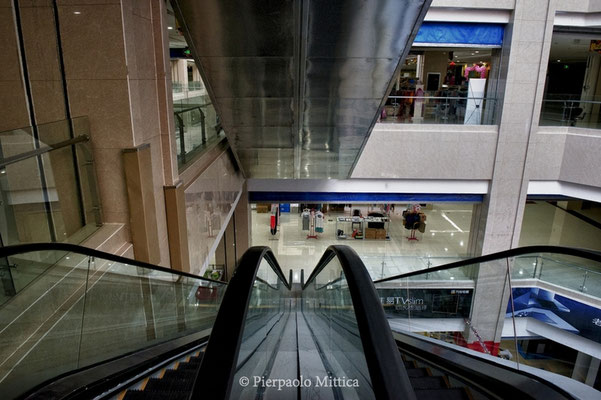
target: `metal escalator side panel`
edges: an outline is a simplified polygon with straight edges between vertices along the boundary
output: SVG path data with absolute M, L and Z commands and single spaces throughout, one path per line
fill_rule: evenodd
M 392 79 L 407 53 L 429 6 L 431 0 L 320 0 L 210 1 L 172 0 L 174 9 L 230 142 L 247 178 L 348 178 L 377 119 L 377 115 L 393 83 Z

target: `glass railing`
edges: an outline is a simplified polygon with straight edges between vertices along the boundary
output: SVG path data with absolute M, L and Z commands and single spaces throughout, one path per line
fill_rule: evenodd
M 229 284 L 193 390 L 192 397 L 244 399 L 269 398 L 334 398 L 357 399 L 411 397 L 413 392 L 373 286 L 358 255 L 347 246 L 330 246 L 303 287 L 297 283 L 289 285 L 271 251 L 266 247 L 251 247 L 243 256 Z
M 178 164 L 180 169 L 200 154 L 210 145 L 220 140 L 225 136 L 214 108 L 211 103 L 196 104 L 192 103 L 186 104 L 187 108 L 176 107 L 174 113 L 176 125 L 176 140 Z
M 295 319 L 292 315 L 293 303 L 291 287 L 270 249 L 266 247 L 252 247 L 244 253 L 229 283 L 228 290 L 224 298 L 196 380 L 190 398 L 213 398 L 250 399 L 272 396 L 276 398 L 286 392 L 265 384 L 265 380 L 284 379 L 296 379 L 296 348 L 285 347 L 289 351 L 283 353 L 283 358 L 274 359 L 278 353 L 284 332 Z M 295 336 L 288 333 L 287 341 L 294 340 Z
M 419 270 L 423 270 L 465 259 L 468 257 L 434 256 L 430 255 L 416 256 L 379 255 L 368 253 L 361 251 L 361 258 L 373 281 L 389 277 Z
M 526 279 L 536 279 L 565 288 L 587 294 L 601 299 L 601 262 L 588 261 L 584 266 L 578 257 L 572 257 L 568 255 L 561 255 L 542 253 L 515 257 L 512 272 L 512 279 L 515 281 Z
M 233 384 L 229 399 L 241 399 L 260 398 L 260 393 L 265 390 L 265 386 L 256 383 L 255 377 L 264 375 L 257 372 L 269 370 L 268 366 L 273 355 L 278 351 L 282 336 L 291 316 L 291 294 L 286 281 L 269 259 L 263 258 L 257 272 L 249 301 L 247 313 L 244 322 L 242 339 L 236 363 L 236 371 L 233 382 L 238 383 L 245 378 L 252 379 L 253 383 L 249 385 Z M 271 370 L 268 379 L 287 379 L 292 380 L 297 378 L 296 369 L 292 368 L 287 371 L 281 371 L 276 368 Z M 289 362 L 296 361 L 290 357 Z
M 45 244 L 8 247 L 0 250 L 3 267 L 8 266 L 24 278 L 18 281 L 17 294 L 4 299 L 0 307 L 0 392 L 3 398 L 15 398 L 41 383 L 68 372 L 143 349 L 153 345 L 205 330 L 208 336 L 216 316 L 226 284 L 71 245 L 59 244 Z
M 437 124 L 478 125 L 494 125 L 498 123 L 496 119 L 496 109 L 497 99 L 489 97 L 449 96 L 440 96 L 426 94 L 425 96 L 389 96 L 387 103 L 381 111 L 377 122 L 384 123 Z
M 0 133 L 0 245 L 11 245 L 35 242 L 59 242 L 80 243 L 92 233 L 102 224 L 101 212 L 92 153 L 89 138 L 89 127 L 87 117 L 71 119 L 20 129 Z
M 373 385 L 371 381 L 351 296 L 344 272 L 338 258 L 333 256 L 326 265 L 309 283 L 303 291 L 303 315 L 311 331 L 313 337 L 328 368 L 331 377 L 341 379 L 352 379 L 357 383 L 349 387 L 340 387 L 340 398 L 375 399 Z
M 203 90 L 205 87 L 203 83 L 204 82 L 196 81 L 190 81 L 186 83 L 179 82 L 173 81 L 172 84 L 172 90 L 174 94 L 179 93 L 183 93 L 187 92 Z
M 543 100 L 539 125 L 544 126 L 561 126 L 587 128 L 597 129 L 601 128 L 600 112 L 601 108 L 601 98 L 597 96 L 590 97 L 582 97 L 578 95 L 549 95 Z
M 591 368 L 590 351 L 601 343 L 601 334 L 590 326 L 601 326 L 598 315 L 601 302 L 601 254 L 590 251 L 548 246 L 531 246 L 485 256 L 376 281 L 376 287 L 391 327 L 395 331 L 422 335 L 468 349 L 511 360 L 509 365 L 519 370 L 525 366 L 553 372 L 589 384 L 585 374 Z

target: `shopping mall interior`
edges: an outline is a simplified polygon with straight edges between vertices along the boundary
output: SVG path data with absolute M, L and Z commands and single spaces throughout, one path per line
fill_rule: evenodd
M 0 394 L 7 399 L 375 399 L 601 399 L 601 1 L 597 0 L 227 0 L 0 0 L 0 111 Z

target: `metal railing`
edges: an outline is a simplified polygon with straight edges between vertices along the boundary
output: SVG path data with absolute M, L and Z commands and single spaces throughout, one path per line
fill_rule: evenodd
M 482 125 L 496 125 L 496 109 L 497 99 L 490 97 L 446 96 L 433 96 L 427 95 L 421 96 L 411 95 L 409 96 L 389 96 L 387 103 L 381 111 L 378 122 L 385 123 L 412 123 L 435 124 Z
M 539 125 L 546 126 L 565 126 L 600 129 L 601 125 L 599 118 L 601 114 L 601 99 L 593 97 L 589 99 L 571 95 L 559 95 L 555 96 L 550 96 L 543 100 Z
M 209 144 L 224 137 L 218 118 L 211 103 L 207 103 L 200 105 L 196 105 L 179 110 L 174 112 L 176 122 L 177 136 L 176 135 L 178 164 L 180 168 L 206 149 Z
M 0 245 L 4 246 L 42 241 L 80 243 L 102 225 L 102 217 L 92 153 L 90 144 L 88 121 L 86 116 L 29 127 L 0 132 L 0 206 Z
M 181 82 L 172 82 L 172 89 L 173 93 L 180 93 L 185 92 L 202 90 L 204 88 L 204 84 L 202 82 L 198 81 L 190 81 L 186 83 L 185 84 Z

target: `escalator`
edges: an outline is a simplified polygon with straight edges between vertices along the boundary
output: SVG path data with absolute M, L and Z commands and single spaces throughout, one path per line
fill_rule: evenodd
M 53 297 L 79 297 L 71 300 L 71 308 L 55 326 L 61 329 L 45 331 L 43 340 L 30 349 L 22 364 L 13 365 L 12 370 L 20 373 L 0 383 L 5 398 L 212 399 L 469 399 L 542 398 L 565 399 L 588 398 L 584 395 L 574 395 L 560 385 L 524 370 L 518 371 L 494 360 L 409 331 L 391 330 L 391 320 L 380 298 L 381 284 L 374 285 L 358 255 L 347 246 L 330 246 L 306 282 L 293 282 L 286 278 L 273 254 L 267 247 L 254 247 L 245 252 L 229 285 L 74 246 L 49 244 L 19 246 L 0 249 L 6 263 L 23 270 L 27 263 L 54 263 L 44 270 L 53 278 L 41 275 L 17 292 L 16 297 L 0 306 L 0 316 L 27 297 L 32 300 L 41 293 L 26 294 L 43 286 Z M 66 280 L 70 280 L 71 296 L 52 292 Z M 77 363 L 64 363 L 76 353 Z M 70 278 L 78 268 L 86 271 Z M 74 338 L 76 346 L 67 346 Z

